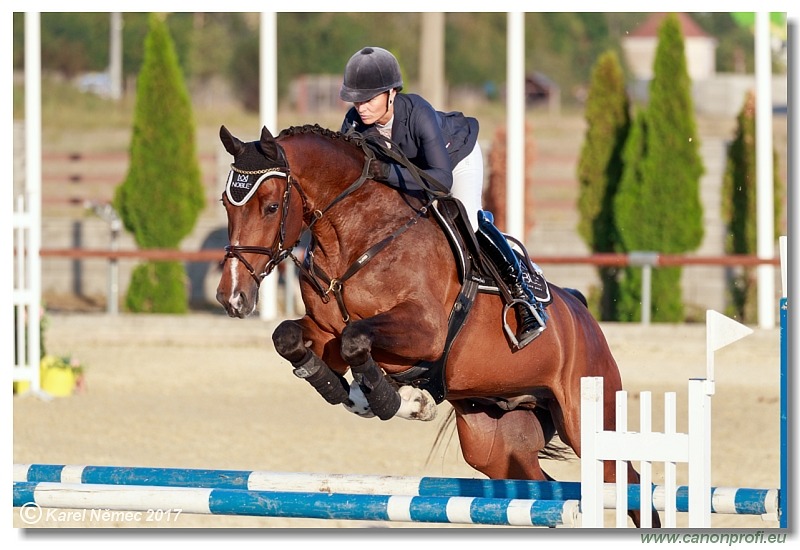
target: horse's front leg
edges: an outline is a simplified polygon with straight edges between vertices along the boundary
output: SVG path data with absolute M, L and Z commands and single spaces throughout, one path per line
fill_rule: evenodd
M 298 321 L 285 321 L 279 324 L 272 336 L 274 345 L 277 352 L 291 363 L 294 369 L 294 374 L 310 383 L 325 400 L 332 404 L 339 404 L 352 405 L 349 396 L 349 386 L 344 377 L 333 370 L 306 343 L 308 336 L 304 335 L 304 326 L 302 320 Z M 307 326 L 305 332 L 311 331 Z
M 398 356 L 426 358 L 431 352 L 412 350 L 409 346 L 408 330 L 412 326 L 427 334 L 438 334 L 432 327 L 419 327 L 419 309 L 406 305 L 394 308 L 388 312 L 369 318 L 352 322 L 344 329 L 341 339 L 341 356 L 350 365 L 354 380 L 350 392 L 350 398 L 354 403 L 365 402 L 373 414 L 384 421 L 396 416 L 403 418 L 418 420 L 432 420 L 436 414 L 436 403 L 428 391 L 405 385 L 398 390 L 387 378 L 372 356 L 372 347 L 377 347 Z M 412 322 L 412 316 L 417 318 L 416 327 Z M 432 343 L 432 350 L 436 350 L 436 343 Z

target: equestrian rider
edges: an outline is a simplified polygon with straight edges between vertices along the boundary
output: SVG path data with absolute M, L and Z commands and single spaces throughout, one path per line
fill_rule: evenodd
M 403 82 L 398 62 L 392 53 L 379 47 L 365 47 L 354 54 L 347 63 L 339 98 L 353 104 L 344 118 L 341 131 L 376 132 L 392 141 L 414 165 L 448 187 L 454 197 L 462 202 L 479 242 L 497 267 L 512 294 L 520 321 L 517 333 L 518 349 L 538 336 L 540 325 L 531 311 L 537 302 L 525 279 L 528 275 L 521 268 L 519 260 L 503 234 L 494 226 L 491 214 L 482 210 L 483 158 L 478 141 L 478 121 L 459 112 L 446 113 L 435 110 L 428 101 L 416 94 L 401 94 Z M 380 165 L 379 174 L 373 178 L 403 190 L 420 190 L 419 186 L 407 169 L 399 164 L 389 162 Z

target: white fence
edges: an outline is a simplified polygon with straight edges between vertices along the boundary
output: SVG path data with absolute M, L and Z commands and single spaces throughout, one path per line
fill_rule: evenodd
M 38 392 L 39 386 L 41 301 L 41 273 L 39 249 L 40 237 L 40 223 L 31 213 L 23 196 L 17 198 L 13 217 L 14 245 L 15 249 L 14 260 L 13 288 L 14 320 L 14 357 L 13 378 L 14 382 L 29 382 L 31 391 Z
M 640 461 L 640 506 L 642 527 L 651 527 L 651 512 L 653 505 L 652 462 L 663 462 L 664 469 L 663 508 L 665 513 L 664 527 L 676 527 L 677 507 L 677 463 L 687 463 L 689 482 L 689 527 L 709 527 L 711 511 L 710 450 L 710 396 L 704 392 L 704 379 L 689 380 L 689 433 L 676 432 L 676 394 L 672 392 L 665 393 L 665 429 L 663 433 L 651 431 L 651 392 L 640 393 L 640 432 L 629 432 L 627 426 L 627 391 L 619 391 L 616 395 L 616 431 L 603 431 L 603 379 L 599 377 L 582 378 L 582 462 L 582 527 L 604 527 L 603 460 L 616 460 L 616 527 L 626 527 L 628 506 L 627 461 Z

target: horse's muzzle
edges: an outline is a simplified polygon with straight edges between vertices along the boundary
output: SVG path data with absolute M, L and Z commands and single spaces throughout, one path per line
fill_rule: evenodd
M 216 299 L 224 308 L 230 317 L 239 318 L 245 318 L 255 311 L 257 300 L 257 291 L 251 299 L 246 292 L 239 290 L 235 290 L 230 293 L 223 291 L 219 286 L 216 295 Z

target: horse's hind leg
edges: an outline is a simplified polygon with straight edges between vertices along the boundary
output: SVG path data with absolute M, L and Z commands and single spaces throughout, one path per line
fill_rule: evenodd
M 459 400 L 452 403 L 456 413 L 456 423 L 461 447 L 464 458 L 470 466 L 493 479 L 518 479 L 547 480 L 552 479 L 541 469 L 538 454 L 546 445 L 547 439 L 537 416 L 532 410 L 523 408 L 506 411 L 492 404 L 484 404 L 469 400 Z
M 559 435 L 562 441 L 570 446 L 580 458 L 581 454 L 580 435 L 580 387 L 572 389 L 572 395 L 576 395 L 577 399 L 571 399 L 569 395 L 556 395 L 556 399 L 551 404 L 550 409 L 557 426 Z M 608 373 L 604 378 L 604 431 L 616 431 L 616 391 L 622 387 L 619 377 Z M 604 480 L 609 483 L 616 483 L 616 466 L 614 461 L 604 461 Z M 639 484 L 640 478 L 638 473 L 629 461 L 627 472 L 627 484 Z M 641 526 L 640 510 L 628 510 L 629 516 L 637 528 Z M 654 509 L 652 513 L 652 527 L 661 527 L 659 513 Z

